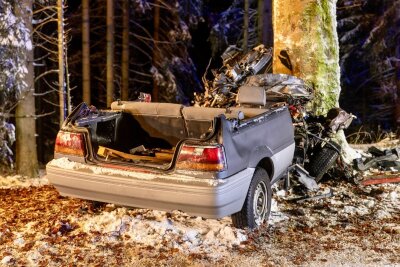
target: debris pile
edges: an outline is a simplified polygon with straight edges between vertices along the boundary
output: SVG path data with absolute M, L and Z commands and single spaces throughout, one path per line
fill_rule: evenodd
M 293 163 L 292 173 L 310 190 L 318 189 L 317 183 L 328 170 L 333 167 L 341 152 L 341 146 L 333 141 L 337 131 L 348 127 L 354 116 L 339 108 L 332 108 L 326 116 L 318 116 L 306 110 L 306 106 L 313 98 L 313 91 L 302 79 L 289 75 L 267 73 L 271 70 L 272 58 L 272 49 L 268 49 L 260 44 L 247 53 L 234 46 L 230 46 L 222 55 L 223 65 L 219 70 L 212 70 L 214 80 L 207 80 L 205 76 L 203 78 L 205 93 L 195 95 L 195 106 L 226 108 L 243 104 L 239 102 L 241 94 L 252 95 L 260 91 L 265 93 L 266 103 L 260 108 L 266 108 L 283 105 L 288 105 L 295 128 L 296 151 Z
M 195 94 L 195 106 L 216 107 L 227 107 L 236 105 L 236 98 L 239 87 L 244 84 L 247 77 L 269 71 L 272 67 L 272 48 L 265 48 L 264 45 L 259 45 L 247 53 L 235 46 L 229 46 L 227 50 L 222 55 L 223 65 L 218 71 L 212 70 L 214 78 L 212 81 L 206 79 L 205 75 L 203 79 L 205 90 L 205 94 Z

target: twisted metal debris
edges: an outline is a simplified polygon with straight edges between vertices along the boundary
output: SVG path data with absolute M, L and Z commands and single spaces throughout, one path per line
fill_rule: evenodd
M 195 106 L 216 107 L 228 107 L 236 104 L 236 97 L 239 87 L 244 84 L 247 77 L 269 71 L 272 67 L 272 48 L 265 48 L 264 45 L 259 45 L 247 53 L 235 46 L 231 46 L 225 51 L 221 57 L 223 61 L 223 66 L 217 71 L 213 70 L 212 72 L 214 79 L 210 81 L 203 77 L 203 81 L 205 89 L 205 94 L 195 94 Z
M 203 75 L 203 81 L 205 89 L 205 94 L 195 94 L 195 106 L 214 107 L 220 107 L 224 108 L 237 105 L 236 100 L 239 87 L 244 85 L 262 87 L 264 88 L 269 102 L 285 102 L 291 104 L 293 99 L 300 100 L 304 100 L 304 104 L 312 98 L 312 90 L 306 85 L 304 81 L 294 76 L 283 74 L 275 74 L 269 73 L 272 68 L 272 48 L 265 48 L 264 45 L 259 45 L 247 53 L 244 52 L 235 46 L 231 46 L 222 54 L 223 66 L 217 70 L 212 70 L 213 80 L 207 80 Z

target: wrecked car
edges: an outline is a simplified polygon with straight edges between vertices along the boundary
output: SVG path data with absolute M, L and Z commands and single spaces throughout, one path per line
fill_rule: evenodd
M 57 136 L 55 147 L 55 159 L 47 165 L 47 177 L 62 195 L 143 208 L 167 210 L 178 209 L 193 215 L 209 218 L 218 218 L 231 215 L 234 226 L 254 228 L 262 224 L 269 215 L 271 204 L 271 185 L 287 176 L 288 168 L 292 163 L 295 147 L 294 130 L 291 116 L 287 105 L 267 106 L 265 90 L 261 87 L 244 86 L 238 90 L 237 106 L 228 108 L 196 107 L 184 107 L 180 104 L 119 101 L 112 103 L 111 110 L 95 110 L 82 103 L 68 116 Z
M 295 177 L 310 190 L 318 189 L 317 183 L 334 164 L 340 154 L 340 146 L 334 142 L 332 137 L 337 130 L 345 128 L 350 124 L 353 116 L 340 109 L 332 109 L 325 117 L 306 113 L 305 105 L 312 99 L 312 90 L 300 79 L 291 75 L 263 73 L 271 67 L 272 50 L 260 45 L 246 53 L 231 46 L 222 57 L 224 66 L 214 73 L 214 81 L 204 80 L 205 94 L 196 95 L 194 106 L 186 107 L 179 104 L 124 101 L 113 102 L 110 110 L 97 110 L 82 103 L 69 115 L 57 136 L 55 148 L 55 159 L 47 165 L 48 180 L 64 195 L 137 207 L 166 210 L 177 209 L 193 215 L 209 218 L 218 218 L 231 215 L 234 226 L 254 228 L 260 226 L 269 216 L 271 204 L 271 185 L 281 180 L 289 187 L 291 176 Z
M 241 49 L 235 46 L 230 46 L 221 56 L 223 63 L 222 67 L 217 70 L 212 70 L 212 80 L 207 79 L 207 71 L 203 78 L 203 82 L 205 86 L 205 93 L 195 95 L 195 105 L 206 107 L 222 107 L 227 108 L 237 105 L 238 90 L 243 87 L 264 88 L 267 98 L 268 106 L 288 105 L 295 131 L 295 139 L 296 147 L 291 174 L 310 190 L 318 189 L 317 184 L 330 169 L 335 166 L 341 153 L 341 147 L 335 140 L 335 136 L 338 130 L 346 129 L 355 117 L 339 108 L 333 108 L 324 116 L 317 116 L 313 112 L 309 112 L 306 108 L 313 98 L 313 90 L 301 79 L 292 75 L 265 73 L 272 69 L 272 49 L 267 49 L 262 45 L 258 45 L 246 53 Z M 291 62 L 288 57 L 287 62 Z

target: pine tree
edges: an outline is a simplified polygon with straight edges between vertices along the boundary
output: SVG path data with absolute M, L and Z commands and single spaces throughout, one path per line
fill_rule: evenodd
M 1 1 L 0 8 L 0 102 L 1 110 L 0 123 L 2 127 L 1 142 L 1 158 L 3 163 L 12 164 L 10 146 L 13 140 L 12 126 L 6 121 L 8 117 L 12 116 L 13 109 L 18 106 L 16 111 L 17 133 L 17 168 L 20 174 L 32 177 L 37 175 L 38 167 L 36 149 L 35 124 L 35 104 L 33 96 L 34 89 L 33 84 L 33 48 L 31 36 L 32 22 L 32 3 L 30 0 L 18 1 L 7 0 L 9 1 Z

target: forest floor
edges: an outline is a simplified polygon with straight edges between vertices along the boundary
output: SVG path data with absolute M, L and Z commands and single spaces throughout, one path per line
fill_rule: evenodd
M 46 178 L 36 179 L 24 179 L 17 176 L 0 178 L 0 266 L 158 266 L 162 265 L 177 266 L 225 265 L 230 266 L 289 266 L 296 265 L 319 266 L 374 266 L 379 265 L 400 266 L 400 184 L 390 184 L 366 187 L 337 179 L 332 179 L 324 183 L 321 190 L 326 192 L 333 187 L 334 197 L 298 203 L 292 200 L 297 197 L 294 193 L 286 193 L 282 190 L 276 191 L 269 225 L 254 232 L 249 232 L 232 227 L 230 219 L 213 220 L 190 216 L 179 211 L 167 212 L 119 207 L 108 204 L 95 204 L 89 201 L 60 196 L 54 187 L 47 184 Z

